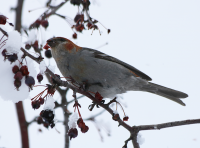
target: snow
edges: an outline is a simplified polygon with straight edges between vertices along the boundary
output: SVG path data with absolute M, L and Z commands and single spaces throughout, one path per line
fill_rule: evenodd
M 14 30 L 15 31 L 8 32 L 8 40 L 7 40 L 5 45 L 4 48 L 4 49 L 6 48 L 8 54 L 19 53 L 20 49 L 22 45 L 22 42 L 21 35 L 18 31 Z
M 26 42 L 26 43 L 32 45 L 30 44 L 34 44 L 37 39 L 37 33 L 36 35 L 37 30 L 35 29 L 31 29 L 28 33 L 28 38 Z
M 113 110 L 113 114 L 119 114 L 117 110 Z
M 43 75 L 46 70 L 46 67 L 47 69 L 45 62 L 43 61 L 45 60 L 41 61 L 39 67 L 41 75 L 42 73 Z
M 54 104 L 55 101 L 53 97 L 51 96 L 49 96 L 45 102 L 44 109 L 45 110 L 50 110 L 54 111 L 55 103 Z
M 137 136 L 137 141 L 139 145 L 142 145 L 145 141 L 145 140 L 139 132 Z
M 69 122 L 68 123 L 69 129 L 74 128 L 76 128 L 78 117 L 78 115 L 75 111 L 69 118 Z

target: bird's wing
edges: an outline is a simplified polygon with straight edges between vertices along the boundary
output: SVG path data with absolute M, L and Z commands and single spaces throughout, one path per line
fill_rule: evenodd
M 97 58 L 102 59 L 113 62 L 117 63 L 125 67 L 131 71 L 136 77 L 142 77 L 140 78 L 144 79 L 148 81 L 151 81 L 152 79 L 148 76 L 139 70 L 132 66 L 126 63 L 119 60 L 118 59 L 111 56 L 107 55 L 106 54 L 96 50 L 87 48 L 84 48 L 84 50 L 86 50 L 93 54 L 94 57 Z

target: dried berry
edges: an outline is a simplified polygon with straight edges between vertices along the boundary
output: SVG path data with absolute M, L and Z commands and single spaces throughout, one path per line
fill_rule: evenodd
M 39 73 L 37 76 L 37 79 L 39 83 L 43 80 L 43 75 Z
M 52 129 L 55 125 L 55 124 L 54 122 L 50 124 L 50 125 Z
M 116 121 L 118 121 L 119 118 L 120 120 L 119 114 L 113 114 L 113 115 L 112 119 Z
M 14 75 L 14 79 L 15 79 L 20 81 L 23 77 L 22 73 L 19 71 Z
M 39 45 L 38 47 L 38 41 L 36 40 L 33 45 L 32 45 L 34 49 L 38 49 Z
M 21 85 L 21 81 L 17 79 L 14 81 L 14 86 L 15 86 L 18 91 L 19 89 L 19 88 Z
M 43 122 L 43 121 L 42 117 L 39 117 L 36 119 L 38 124 L 42 124 Z
M 84 0 L 82 4 L 83 6 L 83 10 L 89 10 L 90 1 L 88 0 Z
M 75 33 L 71 36 L 75 39 L 77 39 L 77 34 Z
M 47 50 L 45 51 L 45 55 L 47 58 L 51 58 L 52 57 L 51 50 Z
M 39 27 L 41 23 L 41 19 L 40 21 L 39 19 L 35 21 L 34 25 L 36 28 L 40 28 Z
M 19 67 L 16 65 L 12 68 L 12 72 L 15 74 L 19 71 Z
M 12 63 L 16 61 L 18 58 L 17 54 L 16 55 L 15 53 L 11 55 L 7 55 L 8 60 Z
M 86 133 L 89 129 L 89 127 L 87 126 L 83 127 L 85 128 L 81 128 L 81 132 L 84 133 Z
M 34 109 L 38 109 L 40 107 L 40 103 L 39 100 L 35 100 L 31 102 L 32 108 Z
M 108 35 L 109 34 L 111 30 L 110 29 L 106 30 L 108 31 Z
M 43 20 L 42 19 L 41 24 L 45 29 L 49 26 L 49 22 L 47 20 Z
M 1 24 L 5 25 L 6 23 L 6 19 L 7 19 L 4 15 L 0 15 L 0 24 Z
M 79 24 L 77 23 L 75 27 L 75 28 L 78 32 L 82 32 L 83 28 L 84 30 L 84 25 L 83 24 Z
M 5 48 L 2 52 L 2 54 L 4 57 L 8 56 L 6 55 L 7 51 Z
M 30 89 L 32 89 L 32 86 L 35 85 L 35 81 L 33 77 L 31 76 L 26 76 L 25 83 L 28 87 L 29 86 Z
M 40 96 L 39 101 L 40 105 L 43 105 L 44 103 L 44 98 L 41 98 Z
M 127 116 L 126 115 L 123 119 L 123 121 L 128 121 L 129 117 Z
M 25 47 L 28 51 L 31 47 L 31 45 L 30 44 L 26 44 Z
M 78 5 L 79 6 L 80 5 L 82 0 L 70 0 L 70 3 L 74 5 Z
M 77 120 L 77 124 L 79 128 L 84 128 L 85 127 L 85 123 L 84 123 L 82 118 L 80 118 Z
M 78 23 L 79 22 L 83 22 L 84 20 L 84 15 L 82 14 L 77 14 L 74 19 L 74 22 Z
M 53 122 L 54 116 L 53 111 L 49 110 L 42 110 L 40 114 L 40 116 L 44 119 L 46 123 L 50 123 L 49 124 Z
M 43 123 L 43 126 L 47 128 L 49 127 L 49 124 L 47 123 Z
M 91 23 L 87 23 L 88 30 L 92 28 L 92 24 Z
M 70 141 L 72 138 L 76 138 L 78 134 L 78 132 L 76 128 L 71 128 L 68 133 L 68 136 L 70 137 Z
M 23 76 L 28 76 L 29 74 L 28 67 L 25 65 L 21 67 L 20 70 L 21 71 Z

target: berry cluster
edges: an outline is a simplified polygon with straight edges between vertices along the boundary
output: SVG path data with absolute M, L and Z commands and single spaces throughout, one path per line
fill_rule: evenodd
M 44 20 L 38 19 L 32 24 L 31 25 L 29 28 L 30 29 L 37 28 L 37 30 L 40 26 L 40 25 L 44 27 L 46 29 L 49 25 L 49 24 L 48 20 Z
M 25 85 L 26 83 L 27 87 L 28 85 L 31 90 L 34 84 L 35 86 L 35 81 L 33 77 L 31 76 L 29 76 L 29 74 L 28 67 L 25 65 L 24 65 L 19 68 L 16 64 L 14 67 L 13 65 L 12 71 L 15 75 L 14 76 L 15 82 L 14 80 L 14 85 L 18 91 L 19 89 L 19 88 L 21 85 L 21 81 L 24 76 L 25 78 Z
M 89 129 L 90 128 L 86 125 L 85 124 L 81 116 L 79 109 L 79 107 L 81 107 L 79 103 L 76 101 L 75 102 L 75 103 L 73 107 L 75 107 L 75 111 L 77 109 L 79 115 L 79 119 L 77 120 L 77 124 L 79 128 L 80 128 L 82 133 L 86 133 Z M 74 128 L 70 128 L 68 132 L 68 134 L 70 138 L 70 141 L 72 138 L 76 138 L 78 134 L 78 130 L 77 129 L 73 127 Z

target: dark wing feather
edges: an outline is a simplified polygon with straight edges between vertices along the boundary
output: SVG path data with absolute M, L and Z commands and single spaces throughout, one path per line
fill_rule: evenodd
M 93 52 L 95 58 L 103 59 L 106 60 L 117 63 L 125 67 L 130 70 L 135 74 L 140 77 L 148 81 L 149 81 L 153 80 L 148 76 L 139 70 L 132 66 L 113 57 L 111 56 L 109 56 L 99 51 L 91 49 L 85 48 L 84 49 L 89 51 L 92 52 Z

